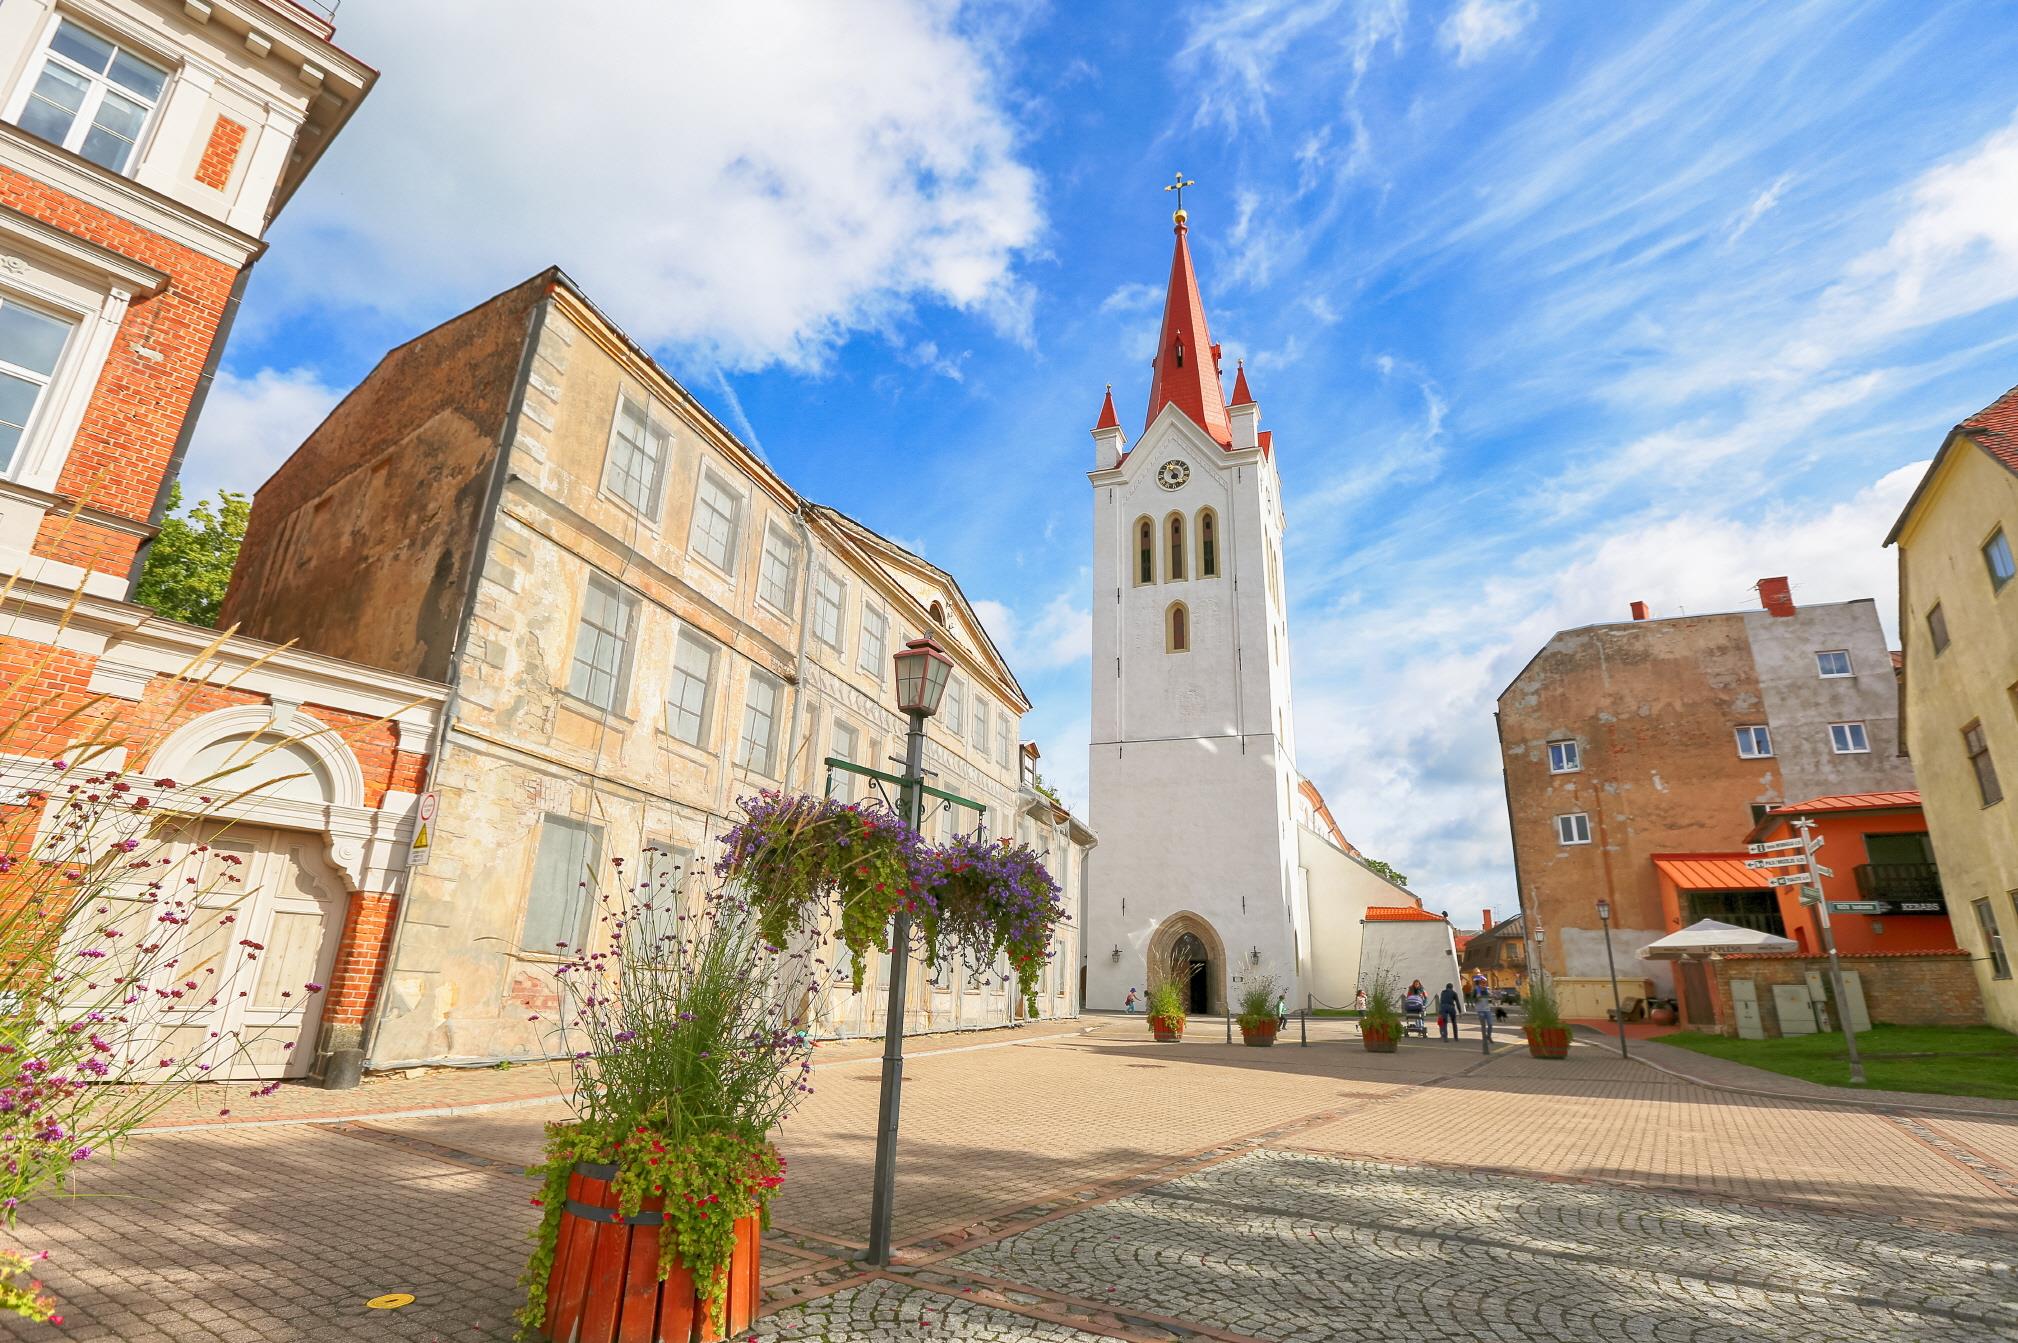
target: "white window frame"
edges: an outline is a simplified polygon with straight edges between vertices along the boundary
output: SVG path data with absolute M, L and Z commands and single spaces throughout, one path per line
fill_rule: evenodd
M 1986 572 L 1992 584 L 1993 593 L 2000 593 L 2018 577 L 2018 567 L 2013 567 L 2012 571 L 2000 575 L 1992 555 L 1993 547 L 1999 550 L 2006 566 L 2013 566 L 2018 557 L 2014 555 L 2009 533 L 2001 524 L 1986 538 L 1979 549 L 1986 566 Z
M 611 423 L 600 490 L 605 495 L 654 524 L 659 521 L 662 513 L 666 478 L 673 451 L 673 432 L 655 415 L 656 405 L 650 397 L 634 397 L 627 391 L 620 391 Z M 617 469 L 620 444 L 623 450 L 651 460 L 650 481 L 642 486 L 645 498 L 635 498 L 619 483 L 635 481 L 629 470 L 619 473 Z M 637 408 L 642 418 L 644 442 L 635 450 L 622 438 L 626 405 Z
M 798 578 L 799 543 L 788 529 L 775 520 L 767 524 L 764 545 L 760 561 L 757 588 L 758 599 L 781 614 L 790 616 Z M 781 564 L 783 568 L 782 581 L 776 571 Z M 783 590 L 781 595 L 776 591 L 781 585 Z
M 812 594 L 811 632 L 816 639 L 845 655 L 845 638 L 848 586 L 846 577 L 824 563 L 818 567 Z
M 1834 754 L 1862 754 L 1871 752 L 1866 724 L 1860 720 L 1830 724 L 1830 738 Z M 1860 740 L 1861 744 L 1843 744 Z
M 714 467 L 703 465 L 696 486 L 688 543 L 689 551 L 732 579 L 736 576 L 738 555 L 741 540 L 743 513 L 747 500 L 743 494 L 731 486 Z M 726 539 L 720 543 L 723 553 L 719 559 L 710 550 L 716 543 L 712 527 L 703 531 L 704 509 L 711 518 L 720 511 L 706 501 L 710 486 L 728 502 Z
M 711 736 L 713 712 L 721 662 L 721 650 L 719 644 L 683 627 L 675 636 L 668 688 L 666 725 L 669 735 L 690 745 L 704 748 Z M 700 703 L 697 707 L 688 703 L 688 692 L 696 678 L 680 662 L 681 653 L 689 648 L 697 650 L 707 659 L 705 675 L 699 679 Z M 698 720 L 694 736 L 686 735 L 681 726 L 681 714 L 690 714 Z
M 1578 743 L 1572 739 L 1560 739 L 1547 742 L 1550 774 L 1576 773 L 1581 771 L 1580 750 Z
M 830 748 L 827 755 L 859 765 L 864 763 L 861 758 L 864 735 L 863 730 L 837 716 L 832 719 L 829 730 Z M 846 771 L 835 771 L 833 796 L 842 802 L 851 803 L 856 800 L 859 776 Z M 848 738 L 845 748 L 842 740 L 844 735 Z
M 1745 759 L 1761 759 L 1774 757 L 1769 725 L 1741 725 L 1735 729 L 1738 757 Z M 1757 749 L 1762 738 L 1765 750 Z
M 1560 846 L 1588 845 L 1591 841 L 1588 813 L 1578 812 L 1558 815 L 1554 818 Z
M 948 679 L 944 692 L 941 710 L 938 716 L 943 728 L 953 736 L 964 737 L 966 728 L 965 717 L 966 698 L 964 682 L 958 675 L 951 675 Z
M 577 614 L 575 639 L 571 648 L 566 689 L 571 698 L 621 716 L 626 709 L 642 602 L 638 594 L 599 572 L 592 571 L 584 588 L 584 595 Z M 599 591 L 623 613 L 625 622 L 621 630 L 590 622 L 589 613 L 590 594 Z M 577 669 L 587 667 L 589 677 L 607 673 L 612 679 L 610 702 L 605 703 L 576 688 Z M 614 669 L 604 669 L 598 665 L 592 648 L 589 658 L 583 656 L 584 636 L 595 638 L 608 637 L 617 647 L 617 659 Z
M 646 888 L 647 895 L 662 895 L 681 891 L 693 875 L 695 854 L 691 848 L 662 837 L 646 839 L 637 878 L 638 885 Z
M 990 720 L 993 710 L 986 697 L 977 690 L 973 704 L 973 726 L 972 741 L 976 751 L 984 760 L 991 755 L 990 736 Z
M 885 672 L 885 663 L 889 656 L 888 644 L 890 621 L 887 612 L 865 600 L 862 607 L 858 643 L 858 665 L 861 670 L 877 675 L 880 684 Z M 872 618 L 879 624 L 872 641 L 870 632 L 870 622 Z
M 108 90 L 114 87 L 108 73 L 91 74 L 53 49 L 53 39 L 65 21 L 162 73 L 162 87 L 147 109 L 126 164 L 117 170 L 87 159 L 94 167 L 133 181 L 151 147 L 151 139 L 163 119 L 162 112 L 175 91 L 179 73 L 177 62 L 150 48 L 135 45 L 122 36 L 114 36 L 59 9 L 50 15 L 34 50 L 34 57 L 7 103 L 4 120 L 17 128 L 47 63 L 55 61 L 90 85 L 60 148 L 79 156 Z M 119 96 L 137 103 L 146 102 L 134 90 L 118 85 Z M 42 143 L 57 143 L 21 128 Z
M 535 832 L 533 861 L 527 879 L 518 932 L 520 950 L 530 955 L 551 958 L 578 955 L 586 939 L 594 906 L 593 887 L 581 885 L 600 878 L 602 844 L 605 837 L 603 827 L 587 821 L 557 813 L 544 813 Z M 568 936 L 534 946 L 527 942 L 528 927 L 534 911 L 534 902 L 540 898 L 540 854 L 552 835 L 557 838 L 564 833 L 577 837 L 586 851 L 579 876 L 571 862 L 553 879 L 559 889 L 548 891 L 557 906 L 554 932 L 566 932 Z M 573 927 L 565 927 L 571 913 Z
M 1845 649 L 1833 649 L 1829 650 L 1818 650 L 1815 655 L 1820 679 L 1845 679 L 1854 677 L 1854 671 L 1849 652 Z M 1838 671 L 1829 670 L 1830 664 L 1824 659 L 1841 658 L 1843 670 Z
M 741 767 L 768 778 L 777 778 L 777 742 L 783 685 L 778 679 L 760 670 L 752 668 L 744 700 L 744 709 L 738 741 L 737 762 Z M 767 722 L 764 738 L 760 741 L 752 731 L 759 715 L 757 708 L 757 691 L 760 686 L 769 694 L 769 706 L 763 715 Z
M 998 758 L 1003 768 L 1008 768 L 1013 762 L 1017 734 L 1014 727 L 1014 721 L 1004 712 L 999 715 L 998 727 L 999 731 Z

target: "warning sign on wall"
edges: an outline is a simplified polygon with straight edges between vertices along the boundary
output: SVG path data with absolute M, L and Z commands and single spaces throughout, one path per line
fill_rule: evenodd
M 425 866 L 430 852 L 431 832 L 438 805 L 438 795 L 431 791 L 422 795 L 418 803 L 415 832 L 409 846 L 408 867 Z

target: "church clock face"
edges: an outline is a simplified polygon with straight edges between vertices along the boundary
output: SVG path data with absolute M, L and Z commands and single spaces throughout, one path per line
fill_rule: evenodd
M 1156 478 L 1159 485 L 1166 490 L 1176 490 L 1186 483 L 1190 474 L 1190 469 L 1187 463 L 1179 460 L 1171 460 L 1165 462 L 1159 467 Z

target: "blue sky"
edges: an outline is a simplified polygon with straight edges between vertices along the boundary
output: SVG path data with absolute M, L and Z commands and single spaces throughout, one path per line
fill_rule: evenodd
M 1025 727 L 1068 796 L 1085 806 L 1091 427 L 1105 382 L 1137 431 L 1171 237 L 1164 182 L 1181 167 L 1212 334 L 1247 365 L 1285 480 L 1300 759 L 1350 836 L 1454 916 L 1516 904 L 1491 714 L 1492 698 L 1554 629 L 1623 618 L 1635 598 L 1662 614 L 1750 607 L 1758 577 L 1788 573 L 1798 600 L 1876 596 L 1890 626 L 1896 580 L 1881 537 L 1947 427 L 2018 381 L 2018 5 L 1832 3 L 1545 5 L 1527 0 L 1248 0 L 1211 7 L 897 3 L 673 7 L 605 0 L 561 26 L 530 0 L 346 0 L 338 40 L 384 72 L 379 87 L 273 231 L 188 466 L 191 491 L 254 487 L 386 347 L 555 261 L 803 490 L 918 548 L 962 578 L 1037 702 Z

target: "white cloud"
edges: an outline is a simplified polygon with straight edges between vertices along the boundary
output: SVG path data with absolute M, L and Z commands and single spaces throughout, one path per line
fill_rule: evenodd
M 1033 620 L 1025 622 L 1010 606 L 988 598 L 971 603 L 993 640 L 1019 676 L 1030 671 L 1042 672 L 1068 666 L 1091 656 L 1091 612 L 1075 604 L 1081 588 L 1053 596 Z
M 1784 173 L 1758 194 L 1731 222 L 1725 232 L 1726 244 L 1734 243 L 1741 238 L 1765 215 L 1776 207 L 1783 193 L 1792 180 L 1792 173 Z
M 1534 19 L 1537 10 L 1532 0 L 1463 0 L 1446 19 L 1439 32 L 1440 45 L 1452 52 L 1456 63 L 1461 66 L 1473 64 L 1518 36 Z
M 1014 266 L 1043 230 L 1036 175 L 1020 158 L 1013 117 L 1001 98 L 984 22 L 936 0 L 867 0 L 843 6 L 752 3 L 674 7 L 643 0 L 572 7 L 564 24 L 534 0 L 354 0 L 342 13 L 345 45 L 388 71 L 282 225 L 288 236 L 269 262 L 301 303 L 341 300 L 417 316 L 463 305 L 557 261 L 642 342 L 676 345 L 732 370 L 783 363 L 812 368 L 853 331 L 886 329 L 922 302 L 983 315 L 1008 335 L 1027 340 L 1032 298 Z
M 266 368 L 247 378 L 220 369 L 209 391 L 181 475 L 185 501 L 192 502 L 222 488 L 250 494 L 302 443 L 345 393 L 323 383 L 315 372 L 301 367 L 286 371 Z
M 1147 283 L 1127 283 L 1116 288 L 1101 302 L 1099 310 L 1104 313 L 1122 313 L 1129 314 L 1154 310 L 1165 299 L 1164 289 L 1160 286 Z

